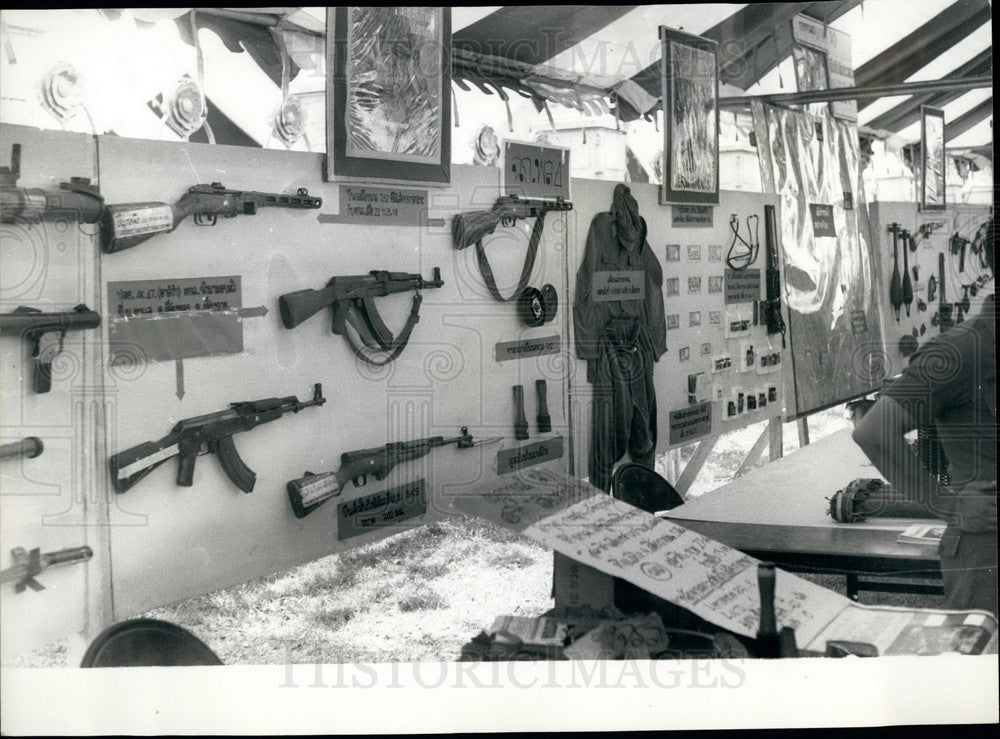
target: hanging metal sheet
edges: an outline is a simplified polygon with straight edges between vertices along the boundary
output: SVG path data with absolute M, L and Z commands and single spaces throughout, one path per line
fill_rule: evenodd
M 780 196 L 782 270 L 788 306 L 794 392 L 786 410 L 788 417 L 800 417 L 872 391 L 880 385 L 886 367 L 879 294 L 883 286 L 876 259 L 872 259 L 866 207 L 860 176 L 857 127 L 838 120 L 825 110 L 815 115 L 754 102 L 752 108 L 764 189 Z M 811 216 L 814 210 L 832 218 L 834 235 Z

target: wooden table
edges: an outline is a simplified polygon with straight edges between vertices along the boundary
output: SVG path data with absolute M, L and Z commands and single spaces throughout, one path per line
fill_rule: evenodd
M 828 499 L 855 478 L 882 478 L 846 430 L 835 433 L 661 515 L 759 559 L 771 561 L 792 571 L 847 575 L 848 596 L 856 598 L 858 590 L 942 594 L 939 584 L 860 580 L 864 576 L 878 575 L 932 580 L 941 578 L 939 557 L 935 546 L 896 543 L 899 531 L 918 521 L 914 519 L 870 519 L 862 523 L 842 524 L 828 516 Z

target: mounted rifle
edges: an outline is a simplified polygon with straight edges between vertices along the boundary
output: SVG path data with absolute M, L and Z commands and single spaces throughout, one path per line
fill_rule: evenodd
M 544 226 L 545 217 L 549 211 L 570 211 L 574 206 L 560 197 L 553 201 L 520 198 L 514 194 L 498 198 L 491 210 L 459 214 L 454 217 L 452 227 L 455 248 L 461 250 L 475 244 L 480 271 L 491 296 L 502 303 L 519 298 L 527 286 L 535 261 Z M 498 288 L 482 242 L 485 236 L 494 233 L 498 225 L 513 226 L 517 219 L 536 218 L 529 240 L 527 253 L 518 284 L 511 296 L 504 298 Z
M 284 327 L 290 330 L 328 306 L 332 308 L 332 333 L 344 336 L 357 357 L 374 366 L 382 366 L 394 360 L 404 349 L 419 318 L 419 310 L 422 300 L 421 289 L 438 288 L 444 284 L 440 275 L 440 268 L 434 267 L 432 279 L 426 280 L 419 274 L 413 274 L 373 270 L 367 275 L 334 277 L 321 290 L 307 289 L 284 294 L 279 299 L 280 313 Z M 409 318 L 400 334 L 394 337 L 381 318 L 373 298 L 415 290 Z M 355 342 L 346 328 L 347 322 L 352 326 L 368 351 L 389 351 L 388 358 L 376 360 Z

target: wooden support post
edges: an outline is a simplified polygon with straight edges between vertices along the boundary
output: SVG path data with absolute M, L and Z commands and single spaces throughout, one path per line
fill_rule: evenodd
M 808 418 L 802 418 L 797 421 L 797 423 L 799 442 L 799 446 L 802 447 L 808 446 L 810 442 L 809 437 Z
M 700 442 L 692 458 L 687 465 L 674 484 L 674 488 L 683 496 L 684 496 L 703 466 L 708 456 L 714 447 L 718 440 L 719 436 L 713 436 Z
M 765 447 L 768 443 L 769 439 L 769 429 L 764 428 L 751 449 L 741 463 L 734 475 L 734 479 L 744 475 L 750 468 L 754 466 L 761 456 Z
M 768 420 L 768 438 L 769 460 L 771 462 L 775 461 L 783 456 L 783 425 L 781 417 L 776 417 Z

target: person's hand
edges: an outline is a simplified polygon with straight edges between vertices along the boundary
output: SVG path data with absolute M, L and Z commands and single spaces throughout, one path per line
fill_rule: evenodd
M 996 491 L 991 492 L 962 492 L 956 498 L 955 512 L 957 516 L 957 524 L 963 532 L 974 533 L 993 532 L 997 531 L 997 502 Z

